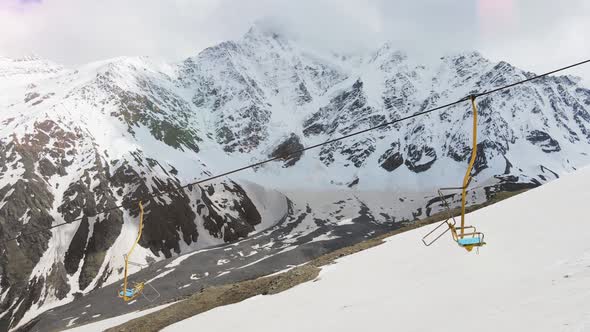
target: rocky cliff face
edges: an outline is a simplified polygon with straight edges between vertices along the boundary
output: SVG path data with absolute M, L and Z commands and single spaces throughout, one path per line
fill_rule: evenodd
M 123 257 L 137 233 L 138 207 L 130 203 L 141 198 L 146 208 L 145 228 L 136 259 L 141 265 L 199 247 L 234 241 L 272 225 L 288 214 L 287 198 L 275 190 L 261 190 L 259 186 L 282 190 L 313 191 L 348 189 L 391 192 L 403 203 L 407 193 L 432 193 L 439 186 L 458 186 L 471 152 L 471 117 L 468 103 L 338 142 L 219 181 L 180 189 L 152 199 L 148 194 L 172 191 L 189 182 L 399 118 L 533 75 L 504 62 L 494 63 L 475 52 L 442 57 L 437 63 L 418 64 L 388 45 L 362 57 L 350 58 L 307 50 L 281 36 L 254 28 L 239 41 L 222 43 L 178 64 L 159 64 L 145 58 L 120 58 L 70 69 L 36 58 L 0 59 L 0 219 L 0 241 L 64 222 L 70 224 L 0 245 L 0 328 L 6 329 L 33 318 L 37 312 L 72 299 L 121 278 Z M 575 77 L 550 77 L 479 99 L 480 138 L 473 185 L 487 194 L 504 189 L 539 185 L 590 161 L 590 90 L 581 87 Z M 431 208 L 428 194 L 417 200 L 375 222 L 424 216 Z M 485 195 L 474 195 L 471 201 L 485 199 Z

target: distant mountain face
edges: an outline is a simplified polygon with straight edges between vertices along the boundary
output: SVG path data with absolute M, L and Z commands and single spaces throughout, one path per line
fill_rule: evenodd
M 120 58 L 68 69 L 37 58 L 0 60 L 0 241 L 66 221 L 72 224 L 0 245 L 0 326 L 7 328 L 30 320 L 37 312 L 121 278 L 123 257 L 137 233 L 138 209 L 132 202 L 142 198 L 146 207 L 146 224 L 137 259 L 145 263 L 199 247 L 233 241 L 273 225 L 289 214 L 291 201 L 278 191 L 385 191 L 402 200 L 410 193 L 424 192 L 423 199 L 376 222 L 416 217 L 417 205 L 427 209 L 436 187 L 459 185 L 471 151 L 471 113 L 467 103 L 345 140 L 212 183 L 189 187 L 158 198 L 147 198 L 147 194 L 172 190 L 186 183 L 273 156 L 390 121 L 481 91 L 533 76 L 504 62 L 494 63 L 474 52 L 444 57 L 432 64 L 417 64 L 389 44 L 365 56 L 349 57 L 314 52 L 286 39 L 254 28 L 239 41 L 222 43 L 178 64 L 155 64 L 146 58 Z M 581 87 L 575 78 L 550 77 L 479 99 L 479 144 L 473 184 L 485 193 L 522 186 L 535 186 L 588 163 L 590 148 L 590 90 Z M 99 214 L 122 203 L 126 208 Z M 471 201 L 484 199 L 476 194 Z

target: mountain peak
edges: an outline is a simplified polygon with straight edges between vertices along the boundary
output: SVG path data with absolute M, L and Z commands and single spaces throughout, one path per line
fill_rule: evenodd
M 387 58 L 394 59 L 397 61 L 403 61 L 408 59 L 407 53 L 401 50 L 397 49 L 389 42 L 385 43 L 378 49 L 373 53 L 371 57 L 371 61 L 375 61 L 378 59 L 386 57 Z
M 35 54 L 29 54 L 16 59 L 15 57 L 14 61 L 17 62 L 24 62 L 35 61 L 39 61 L 43 60 L 39 55 Z
M 0 77 L 13 76 L 11 75 L 29 74 L 54 73 L 63 69 L 63 67 L 36 55 L 29 55 L 18 58 L 14 58 L 0 57 Z
M 249 30 L 244 36 L 245 40 L 276 39 L 287 40 L 290 34 L 284 25 L 275 19 L 269 18 L 268 19 L 257 21 Z

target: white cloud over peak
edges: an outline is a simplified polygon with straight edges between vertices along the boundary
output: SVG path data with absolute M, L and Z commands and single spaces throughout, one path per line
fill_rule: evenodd
M 566 7 L 562 2 L 551 0 L 415 0 L 247 0 L 103 0 L 99 1 L 83 0 L 0 0 L 0 55 L 13 57 L 34 53 L 63 64 L 79 64 L 106 58 L 128 55 L 147 55 L 174 61 L 196 54 L 204 48 L 225 40 L 239 39 L 256 21 L 269 28 L 278 30 L 313 47 L 324 48 L 340 52 L 356 52 L 373 48 L 388 40 L 393 46 L 408 51 L 410 55 L 428 57 L 455 51 L 476 49 L 495 60 L 506 60 L 526 69 L 541 71 L 584 58 L 590 58 L 590 45 L 584 32 L 590 31 L 590 2 L 583 0 L 569 0 Z M 585 76 L 590 84 L 590 67 L 571 73 Z

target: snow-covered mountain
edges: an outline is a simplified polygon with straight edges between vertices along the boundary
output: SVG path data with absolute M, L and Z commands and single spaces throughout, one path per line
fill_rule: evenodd
M 346 191 L 387 193 L 392 203 L 365 204 L 359 200 L 350 215 L 372 208 L 375 224 L 424 217 L 436 208 L 433 191 L 440 186 L 459 185 L 470 151 L 470 107 L 467 103 L 343 141 L 205 185 L 189 187 L 157 198 L 147 198 L 147 194 L 175 189 L 188 182 L 389 121 L 481 91 L 533 76 L 505 62 L 493 63 L 476 52 L 449 55 L 430 65 L 416 63 L 389 44 L 367 54 L 351 57 L 314 51 L 276 34 L 254 27 L 239 41 L 221 43 L 177 64 L 156 63 L 148 58 L 118 58 L 69 69 L 35 57 L 0 60 L 0 241 L 81 217 L 82 221 L 0 245 L 0 328 L 14 327 L 34 317 L 34 313 L 69 301 L 122 277 L 123 256 L 137 232 L 138 208 L 129 202 L 142 198 L 146 207 L 146 225 L 136 260 L 144 264 L 196 248 L 233 241 L 272 226 L 280 220 L 309 209 L 303 194 Z M 581 87 L 576 77 L 550 77 L 479 99 L 480 142 L 471 202 L 480 201 L 497 191 L 536 186 L 590 162 L 590 90 Z M 314 215 L 333 216 L 342 211 L 341 202 L 306 212 L 312 220 Z M 125 209 L 99 213 L 122 203 Z

